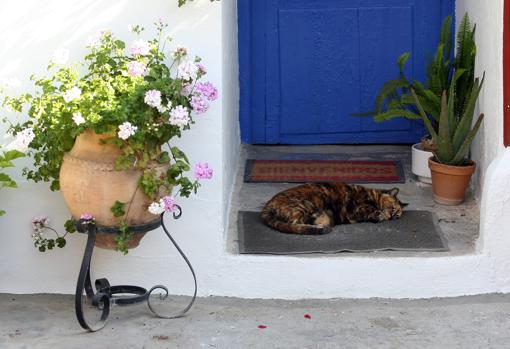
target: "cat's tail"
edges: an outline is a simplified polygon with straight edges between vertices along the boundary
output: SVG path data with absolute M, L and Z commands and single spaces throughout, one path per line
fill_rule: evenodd
M 285 222 L 279 219 L 275 213 L 271 210 L 263 209 L 261 213 L 261 218 L 264 223 L 268 226 L 277 230 L 284 233 L 296 234 L 311 235 L 319 235 L 326 234 L 331 232 L 331 227 L 322 225 L 296 224 Z

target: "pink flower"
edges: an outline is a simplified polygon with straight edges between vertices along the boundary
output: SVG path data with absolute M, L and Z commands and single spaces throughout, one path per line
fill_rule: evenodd
M 206 100 L 201 97 L 202 96 L 198 96 L 194 95 L 196 96 L 192 96 L 190 104 L 191 104 L 192 108 L 197 114 L 201 114 L 206 112 L 208 110 L 209 106 L 209 105 Z
M 34 217 L 32 220 L 32 224 L 33 230 L 37 232 L 41 230 L 42 228 L 46 227 L 49 223 L 49 218 L 45 215 L 40 215 L 42 216 Z
M 143 63 L 136 61 L 132 61 L 128 63 L 128 74 L 133 77 L 141 77 L 144 73 L 146 69 L 146 67 Z
M 203 83 L 197 83 L 196 86 L 195 91 L 199 93 L 205 97 L 210 101 L 215 101 L 218 97 L 218 92 L 216 88 L 210 82 L 207 82 Z
M 94 219 L 92 215 L 93 214 L 87 213 L 83 214 L 80 217 L 81 220 L 85 220 L 89 221 Z
M 202 76 L 206 74 L 207 74 L 207 70 L 206 70 L 205 66 L 200 63 L 197 64 L 198 70 L 198 72 L 200 76 Z
M 180 94 L 183 96 L 189 96 L 191 94 L 192 88 L 191 84 L 187 83 L 184 83 L 181 88 L 181 90 Z
M 135 41 L 131 46 L 130 51 L 132 55 L 138 55 L 145 56 L 149 54 L 150 50 L 150 45 L 147 41 L 139 39 L 140 40 Z
M 175 201 L 173 197 L 169 196 L 166 196 L 161 199 L 161 201 L 162 203 L 165 211 L 168 212 L 173 212 L 175 208 Z
M 195 166 L 195 171 L 194 175 L 197 180 L 204 179 L 211 179 L 213 175 L 213 169 L 209 167 L 208 163 L 206 162 L 204 163 L 197 163 Z

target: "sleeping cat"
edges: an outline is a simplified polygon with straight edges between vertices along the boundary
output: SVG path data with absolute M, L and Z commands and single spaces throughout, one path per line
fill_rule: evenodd
M 372 189 L 357 185 L 350 185 L 343 183 L 327 182 L 329 183 L 310 183 L 291 188 L 277 194 L 267 202 L 261 212 L 262 221 L 267 225 L 281 232 L 299 234 L 325 234 L 330 232 L 332 226 L 339 224 L 347 224 L 359 222 L 380 222 L 386 220 L 399 219 L 402 215 L 402 207 L 407 206 L 397 199 L 399 189 L 395 188 L 388 190 Z

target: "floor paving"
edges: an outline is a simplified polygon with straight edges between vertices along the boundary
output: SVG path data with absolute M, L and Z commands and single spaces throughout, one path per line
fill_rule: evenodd
M 392 256 L 396 257 L 460 255 L 473 253 L 475 248 L 475 242 L 479 234 L 479 205 L 474 194 L 468 191 L 465 203 L 458 206 L 446 206 L 435 203 L 432 198 L 432 189 L 430 185 L 419 182 L 411 172 L 411 151 L 409 145 L 333 145 L 311 146 L 261 146 L 245 145 L 241 152 L 237 177 L 232 196 L 228 236 L 228 250 L 232 253 L 238 253 L 238 241 L 237 214 L 238 210 L 254 211 L 258 212 L 269 199 L 278 192 L 299 184 L 275 183 L 244 183 L 244 169 L 246 159 L 279 159 L 283 157 L 299 156 L 301 158 L 307 155 L 325 154 L 329 158 L 371 160 L 400 160 L 403 165 L 406 178 L 406 182 L 397 184 L 366 184 L 366 186 L 377 188 L 391 188 L 397 186 L 400 190 L 399 198 L 410 205 L 405 209 L 414 210 L 427 210 L 436 214 L 439 226 L 443 232 L 450 248 L 449 252 L 421 252 L 389 251 L 365 253 L 347 254 L 351 256 L 370 257 L 376 255 Z M 342 254 L 327 255 L 332 258 L 342 257 Z
M 215 297 L 199 298 L 195 306 L 184 318 L 171 320 L 154 318 L 149 312 L 145 304 L 127 307 L 113 307 L 106 327 L 99 332 L 89 333 L 82 330 L 75 319 L 72 295 L 24 295 L 0 294 L 0 348 L 46 348 L 50 349 L 113 348 L 240 348 L 407 348 L 510 348 L 510 295 L 495 294 L 443 299 L 415 300 L 389 300 L 385 299 L 351 300 L 347 299 L 290 301 L 274 300 L 249 300 Z

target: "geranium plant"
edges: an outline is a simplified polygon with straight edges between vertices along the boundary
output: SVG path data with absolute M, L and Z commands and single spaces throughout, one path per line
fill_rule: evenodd
M 28 153 L 33 159 L 33 167 L 24 170 L 24 174 L 29 180 L 50 182 L 51 190 L 59 190 L 59 173 L 65 153 L 73 147 L 76 137 L 87 130 L 111 136 L 106 140 L 123 151 L 116 159 L 116 170 L 134 169 L 144 171 L 138 187 L 154 201 L 147 209 L 156 215 L 173 208 L 175 196 L 187 197 L 199 188 L 201 179 L 211 179 L 212 172 L 207 163 L 196 163 L 194 177 L 189 179 L 190 163 L 184 152 L 170 143 L 172 139 L 179 137 L 194 124 L 197 116 L 207 111 L 210 102 L 218 98 L 218 91 L 211 83 L 200 81 L 207 72 L 198 57 L 190 58 L 186 47 L 174 47 L 170 52 L 168 45 L 171 40 L 164 32 L 167 25 L 160 20 L 156 22 L 156 37 L 150 40 L 142 39 L 144 29 L 140 26 L 129 26 L 134 38 L 128 45 L 108 31 L 104 31 L 92 38 L 83 62 L 68 63 L 69 51 L 62 49 L 56 51 L 48 66 L 48 76 L 40 78 L 32 76 L 36 88 L 34 93 L 24 93 L 16 97 L 6 96 L 2 104 L 13 111 L 28 113 L 28 121 L 10 125 L 10 131 L 15 137 L 16 142 L 28 145 Z M 117 202 L 112 207 L 112 212 L 119 217 L 121 232 L 117 240 L 119 249 L 126 252 L 124 244 L 130 234 L 122 218 L 125 203 Z M 169 170 L 164 175 L 157 175 L 149 169 L 149 163 L 169 163 Z M 172 188 L 176 188 L 173 196 L 169 196 Z

